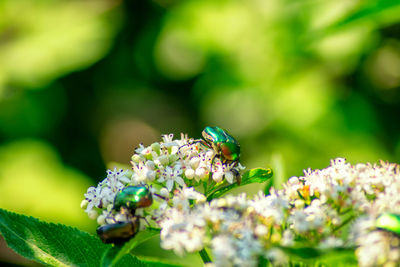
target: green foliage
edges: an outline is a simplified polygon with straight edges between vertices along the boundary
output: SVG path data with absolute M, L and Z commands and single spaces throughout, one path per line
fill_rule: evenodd
M 87 66 L 100 59 L 107 51 L 111 44 L 112 37 L 119 25 L 114 5 L 104 0 L 100 0 L 95 3 L 75 1 L 68 3 L 49 1 L 28 1 L 3 1 L 0 5 L 0 37 L 1 41 L 0 60 L 2 67 L 0 74 L 0 100 L 3 98 L 10 84 L 30 88 L 43 85 L 68 72 Z
M 0 209 L 0 230 L 8 245 L 17 252 L 27 258 L 43 264 L 57 266 L 69 266 L 73 265 L 80 266 L 97 266 L 103 253 L 108 248 L 98 238 L 74 228 L 58 224 L 48 223 L 40 221 L 34 218 L 16 214 Z
M 235 183 L 219 187 L 206 196 L 208 201 L 209 201 L 213 199 L 221 197 L 234 188 L 241 186 L 247 185 L 253 183 L 262 183 L 266 182 L 271 178 L 273 174 L 272 169 L 258 168 L 254 168 L 244 173 L 241 179 L 240 185 L 237 183 Z
M 129 264 L 136 266 L 170 266 L 165 264 L 153 262 L 144 262 L 129 254 L 131 249 L 155 235 L 159 232 L 154 229 L 149 229 L 138 234 L 138 238 L 133 239 L 122 247 L 114 247 L 102 243 L 100 239 L 87 233 L 74 228 L 59 224 L 47 223 L 34 218 L 21 215 L 0 209 L 0 231 L 7 242 L 8 246 L 26 258 L 36 261 L 42 264 L 54 266 L 100 266 L 101 262 L 105 266 L 122 266 Z
M 338 28 L 343 26 L 347 26 L 349 24 L 354 23 L 365 20 L 370 21 L 374 20 L 379 23 L 385 22 L 389 19 L 391 21 L 400 19 L 400 14 L 398 13 L 400 10 L 400 2 L 396 0 L 386 0 L 374 1 L 368 0 L 370 1 L 365 1 L 361 3 L 360 8 L 356 9 L 342 20 L 334 24 L 332 28 Z
M 0 7 L 0 206 L 14 211 L 23 212 L 48 220 L 94 229 L 89 223 L 83 223 L 85 214 L 77 207 L 91 176 L 91 185 L 104 176 L 104 163 L 111 160 L 127 163 L 133 145 L 153 143 L 161 134 L 186 132 L 197 138 L 205 125 L 218 125 L 229 130 L 242 146 L 241 163 L 250 166 L 271 166 L 275 172 L 275 186 L 292 175 L 299 175 L 304 167 L 318 168 L 325 165 L 327 159 L 342 156 L 353 162 L 375 162 L 381 159 L 398 162 L 400 158 L 400 124 L 393 122 L 400 110 L 400 0 L 314 0 L 164 1 L 159 0 L 135 2 L 125 1 L 64 1 L 2 0 Z M 86 243 L 97 265 L 102 257 L 108 263 L 113 255 L 121 259 L 117 263 L 145 264 L 125 252 L 137 245 L 134 238 L 130 247 L 117 248 L 104 245 L 95 237 L 73 228 L 41 222 L 32 218 L 1 211 L 1 231 L 11 247 L 24 256 L 45 264 L 85 264 L 81 250 L 65 257 L 61 247 Z M 267 194 L 273 182 L 266 170 L 257 169 L 245 173 L 240 184 L 263 183 Z M 224 185 L 208 194 L 209 200 L 222 196 L 238 185 Z M 291 252 L 298 254 L 315 252 L 306 249 Z
M 145 230 L 141 231 L 133 238 L 131 240 L 120 246 L 115 245 L 115 246 L 110 247 L 104 254 L 101 261 L 101 266 L 114 266 L 127 254 L 131 251 L 138 245 L 143 242 L 159 234 L 160 230 L 152 228 L 148 228 Z
M 293 248 L 285 247 L 280 247 L 283 251 L 289 255 L 292 262 L 295 263 L 302 263 L 308 266 L 358 266 L 356 256 L 355 258 L 354 248 L 348 248 L 326 249 L 324 250 L 311 247 L 297 247 Z

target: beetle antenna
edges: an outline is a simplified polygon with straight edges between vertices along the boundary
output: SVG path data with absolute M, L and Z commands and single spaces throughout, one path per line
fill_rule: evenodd
M 162 199 L 166 201 L 169 200 L 169 199 L 165 197 L 160 195 L 161 194 L 155 193 L 152 194 L 156 196 L 157 196 L 157 197 Z
M 137 218 L 142 219 L 146 222 L 149 227 L 152 226 L 150 224 L 146 218 L 146 217 L 138 215 L 135 215 L 134 218 Z

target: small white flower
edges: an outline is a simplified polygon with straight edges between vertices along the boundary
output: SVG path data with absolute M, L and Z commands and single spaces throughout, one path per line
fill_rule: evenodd
M 139 163 L 133 164 L 132 163 L 132 167 L 133 173 L 131 179 L 132 183 L 136 185 L 146 183 L 147 179 L 150 178 L 150 179 L 154 177 L 155 179 L 155 172 L 154 172 L 148 168 L 144 162 L 140 161 Z M 149 173 L 149 172 L 152 172 L 150 176 Z
M 91 219 L 96 219 L 98 215 L 97 211 L 93 210 L 90 210 L 88 213 L 88 217 Z
M 234 180 L 234 176 L 232 172 L 230 171 L 226 171 L 225 174 L 225 178 L 228 182 L 229 183 L 231 184 L 235 182 Z
M 101 190 L 101 188 L 99 187 L 89 187 L 87 191 L 88 192 L 84 194 L 85 198 L 86 199 L 88 203 L 87 203 L 85 212 L 89 213 L 90 212 L 91 212 L 94 207 L 99 207 L 100 204 L 102 199 Z
M 319 248 L 324 249 L 329 249 L 333 248 L 342 247 L 344 243 L 343 240 L 332 236 L 330 236 L 324 240 L 319 244 Z
M 195 174 L 195 171 L 193 169 L 189 168 L 185 170 L 185 174 L 186 178 L 190 179 L 190 180 L 194 178 Z
M 224 175 L 225 174 L 221 171 L 217 172 L 214 172 L 212 176 L 213 180 L 217 183 L 218 183 L 222 182 Z
M 186 185 L 184 181 L 181 176 L 182 172 L 182 170 L 178 164 L 175 168 L 172 168 L 168 166 L 160 173 L 160 177 L 158 181 L 159 182 L 166 182 L 166 186 L 168 190 L 168 191 L 172 191 L 172 190 L 174 186 L 175 182 L 182 187 L 184 187 Z
M 198 178 L 195 180 L 203 180 L 207 178 L 208 177 L 207 172 L 204 168 L 197 168 L 195 172 L 195 178 Z
M 213 255 L 214 262 L 216 266 L 232 266 L 231 260 L 234 256 L 236 252 L 236 249 L 233 244 L 230 237 L 226 235 L 221 235 L 214 237 L 211 242 L 211 244 Z

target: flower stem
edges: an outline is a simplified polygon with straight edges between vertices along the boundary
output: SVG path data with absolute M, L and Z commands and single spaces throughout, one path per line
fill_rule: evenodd
M 337 231 L 342 227 L 353 220 L 355 217 L 356 216 L 352 216 L 350 217 L 341 224 L 333 229 L 332 232 L 333 233 Z
M 203 261 L 203 263 L 207 263 L 212 262 L 206 250 L 205 249 L 204 247 L 200 252 L 199 250 L 199 253 Z

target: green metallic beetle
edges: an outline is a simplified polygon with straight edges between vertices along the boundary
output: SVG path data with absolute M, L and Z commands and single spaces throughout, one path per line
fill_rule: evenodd
M 117 222 L 113 224 L 109 224 L 99 227 L 96 232 L 102 241 L 107 244 L 109 243 L 113 243 L 118 245 L 122 244 L 126 242 L 132 238 L 138 233 L 140 225 L 138 216 L 133 216 L 132 221 L 124 222 Z
M 379 229 L 389 231 L 396 234 L 400 236 L 400 214 L 388 213 L 384 213 L 378 217 L 375 223 L 375 226 Z
M 152 205 L 153 201 L 152 195 L 148 187 L 144 186 L 136 185 L 138 186 L 127 186 L 116 195 L 114 201 L 114 208 L 118 213 L 122 207 L 127 208 L 134 216 L 136 208 L 144 208 Z
M 138 233 L 140 225 L 140 217 L 135 214 L 137 208 L 144 208 L 152 205 L 153 201 L 152 195 L 148 187 L 139 185 L 137 186 L 128 186 L 123 189 L 115 196 L 113 209 L 118 212 L 129 212 L 131 220 L 127 222 L 116 222 L 112 224 L 108 224 L 97 228 L 97 233 L 100 238 L 104 243 L 108 243 L 121 244 L 127 241 L 132 238 Z
M 240 157 L 240 146 L 236 139 L 230 135 L 227 131 L 219 127 L 212 127 L 208 126 L 203 130 L 202 135 L 205 142 L 203 143 L 207 146 L 212 148 L 221 159 L 224 162 L 238 162 Z

